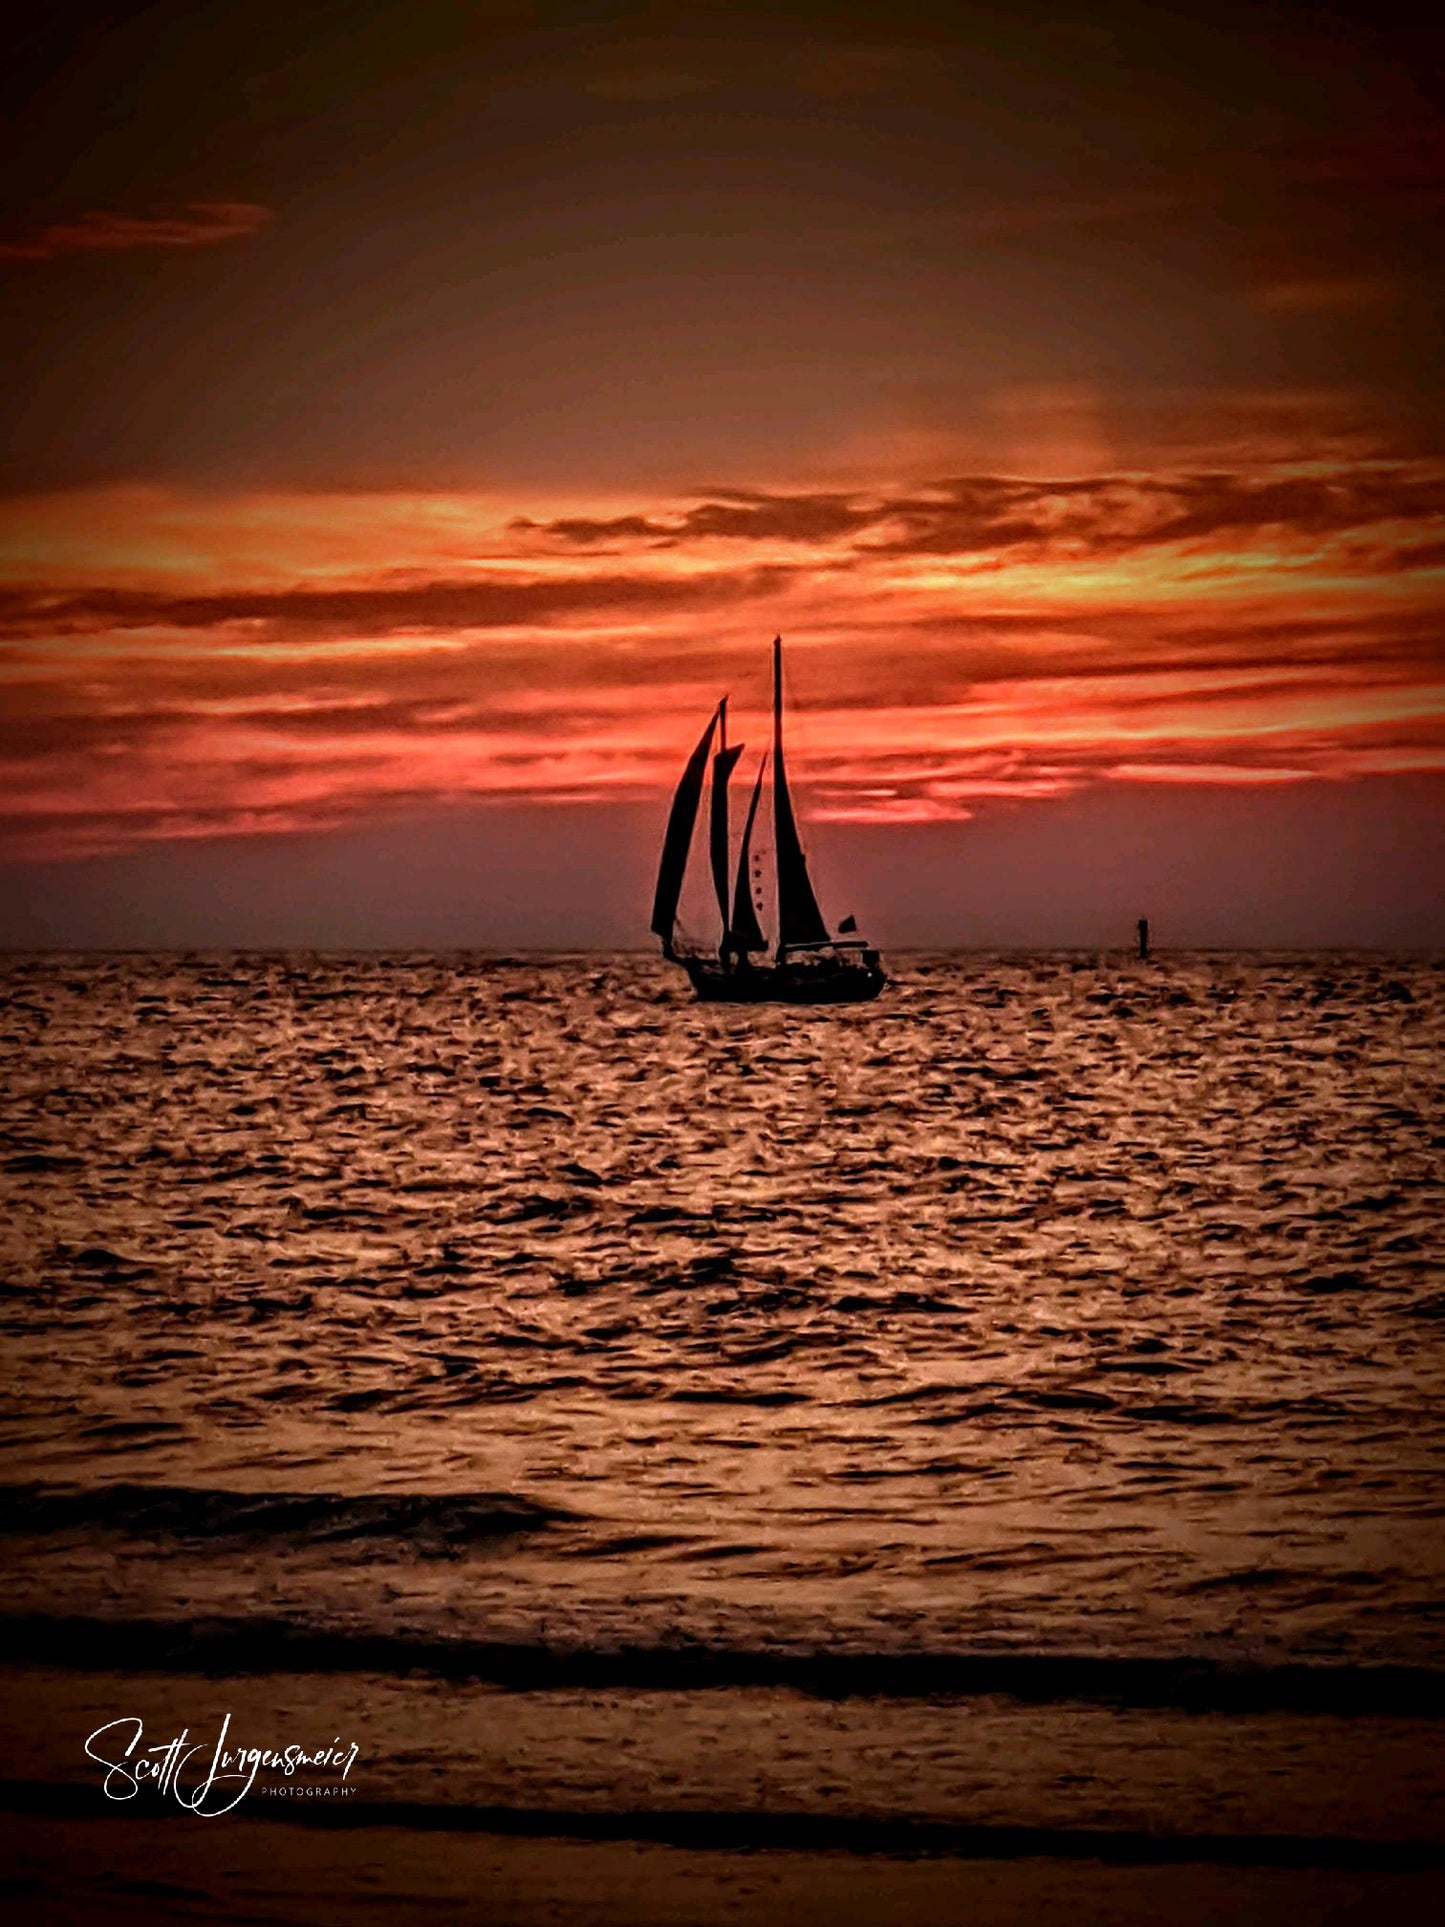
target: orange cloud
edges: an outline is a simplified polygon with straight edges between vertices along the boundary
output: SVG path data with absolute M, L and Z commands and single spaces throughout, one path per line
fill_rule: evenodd
M 0 243 L 0 261 L 41 261 L 72 253 L 119 252 L 141 249 L 180 249 L 206 246 L 253 235 L 273 219 L 273 210 L 255 204 L 235 202 L 195 202 L 173 215 L 130 215 L 113 211 L 91 211 L 68 221 L 37 227 Z

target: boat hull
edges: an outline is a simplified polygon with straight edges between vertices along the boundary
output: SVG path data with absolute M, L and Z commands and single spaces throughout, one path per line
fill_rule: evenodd
M 877 997 L 888 981 L 882 970 L 858 964 L 828 966 L 783 964 L 770 967 L 729 970 L 713 961 L 687 958 L 681 961 L 699 1001 L 738 1004 L 840 1005 L 867 1002 Z

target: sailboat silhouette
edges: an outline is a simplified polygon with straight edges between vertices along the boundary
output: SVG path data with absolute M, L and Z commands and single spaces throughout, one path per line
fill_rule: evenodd
M 660 937 L 664 956 L 685 970 L 700 1000 L 732 1002 L 851 1003 L 874 999 L 887 981 L 876 950 L 856 934 L 856 921 L 850 916 L 831 934 L 820 909 L 807 868 L 787 779 L 784 751 L 781 638 L 773 641 L 773 737 L 771 755 L 777 926 L 771 952 L 754 896 L 753 838 L 770 757 L 763 756 L 751 791 L 735 873 L 731 874 L 728 784 L 743 747 L 727 745 L 727 698 L 721 699 L 687 762 L 675 793 L 664 839 L 650 927 Z M 709 861 L 723 934 L 714 954 L 689 943 L 679 935 L 678 912 L 703 791 L 711 776 L 708 836 Z

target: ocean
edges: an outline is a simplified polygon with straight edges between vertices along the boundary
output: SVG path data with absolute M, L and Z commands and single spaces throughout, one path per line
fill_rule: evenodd
M 671 1919 L 954 1919 L 953 1876 L 998 1868 L 1110 1899 L 1097 1918 L 1195 1917 L 1149 1882 L 1183 1866 L 1202 1918 L 1344 1919 L 1347 1905 L 1426 1917 L 1441 1897 L 1445 1611 L 1443 971 L 1420 955 L 902 955 L 878 1004 L 826 1011 L 698 1006 L 662 963 L 635 956 L 85 954 L 5 958 L 0 1308 L 5 1328 L 2 1786 L 15 1898 L 41 1918 L 374 1918 L 447 1917 L 447 1881 L 464 1864 L 478 1919 Z M 343 1751 L 306 1777 L 264 1768 L 243 1801 L 209 1823 L 170 1786 L 105 1778 L 119 1739 L 212 1741 L 227 1717 L 233 1743 Z

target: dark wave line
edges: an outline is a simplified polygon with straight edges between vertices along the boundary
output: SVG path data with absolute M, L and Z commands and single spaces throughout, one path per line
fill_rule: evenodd
M 1192 1864 L 1339 1870 L 1425 1870 L 1445 1868 L 1445 1841 L 1281 1834 L 1173 1833 L 957 1822 L 881 1816 L 750 1810 L 535 1808 L 389 1800 L 274 1798 L 254 1792 L 235 1809 L 235 1817 L 346 1830 L 377 1828 L 590 1841 L 637 1840 L 700 1851 L 768 1849 L 875 1856 L 919 1856 L 990 1860 L 1049 1858 L 1123 1865 Z M 108 1801 L 97 1786 L 0 1779 L 0 1811 L 55 1818 L 155 1818 L 165 1810 L 159 1803 Z
M 1119 1657 L 1058 1653 L 879 1652 L 737 1648 L 680 1643 L 599 1648 L 317 1628 L 274 1619 L 142 1620 L 32 1614 L 0 1617 L 0 1651 L 7 1663 L 45 1664 L 70 1670 L 252 1676 L 416 1673 L 493 1685 L 510 1691 L 587 1690 L 694 1691 L 765 1688 L 823 1699 L 957 1699 L 996 1695 L 1031 1704 L 1088 1703 L 1130 1708 L 1243 1714 L 1257 1712 L 1434 1719 L 1445 1715 L 1445 1671 L 1420 1666 L 1288 1663 L 1232 1666 L 1187 1656 Z
M 111 1532 L 188 1541 L 286 1539 L 296 1544 L 392 1539 L 453 1547 L 474 1540 L 539 1529 L 573 1515 L 506 1493 L 446 1494 L 387 1493 L 355 1495 L 239 1492 L 225 1489 L 119 1483 L 77 1489 L 28 1483 L 0 1487 L 0 1535 L 46 1535 L 76 1531 Z

